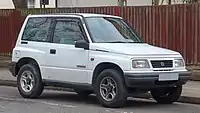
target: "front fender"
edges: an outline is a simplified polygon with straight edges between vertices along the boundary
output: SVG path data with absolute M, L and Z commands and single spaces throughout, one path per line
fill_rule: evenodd
M 106 52 L 92 51 L 90 57 L 94 59 L 95 60 L 91 61 L 89 68 L 94 71 L 96 66 L 100 64 L 101 63 L 112 63 L 120 67 L 123 71 L 127 71 L 131 69 L 130 61 L 130 57 L 126 55 L 117 54 L 113 53 Z

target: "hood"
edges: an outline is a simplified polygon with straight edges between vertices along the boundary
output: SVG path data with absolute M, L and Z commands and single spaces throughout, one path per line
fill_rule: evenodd
M 93 43 L 90 48 L 93 50 L 107 51 L 110 52 L 119 54 L 134 55 L 147 55 L 145 56 L 152 55 L 180 55 L 179 53 L 171 50 L 158 47 L 154 46 L 144 43 Z

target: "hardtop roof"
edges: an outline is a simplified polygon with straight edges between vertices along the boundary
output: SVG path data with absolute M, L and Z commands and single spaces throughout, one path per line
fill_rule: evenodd
M 28 15 L 31 17 L 35 16 L 33 17 L 37 17 L 52 16 L 67 16 L 68 15 L 75 16 L 90 17 L 110 17 L 117 18 L 121 18 L 121 17 L 113 15 L 102 14 L 88 13 L 50 13 L 48 14 L 32 14 Z

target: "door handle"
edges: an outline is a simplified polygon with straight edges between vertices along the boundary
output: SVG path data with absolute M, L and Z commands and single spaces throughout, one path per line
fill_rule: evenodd
M 22 41 L 21 44 L 28 44 L 28 42 L 24 41 Z
M 54 49 L 50 49 L 50 54 L 56 54 L 56 50 Z

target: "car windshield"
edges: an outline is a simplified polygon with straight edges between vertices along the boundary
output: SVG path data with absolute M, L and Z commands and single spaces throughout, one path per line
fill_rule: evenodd
M 143 42 L 141 38 L 139 38 L 138 34 L 125 23 L 123 19 L 118 18 L 102 17 L 88 17 L 90 18 L 86 18 L 86 23 L 87 21 L 88 28 L 92 37 L 93 42 L 100 43 L 141 43 Z

